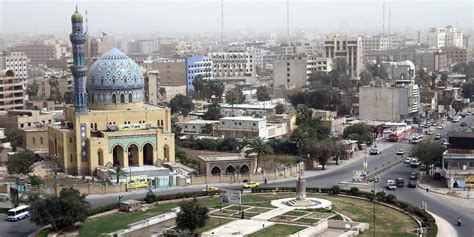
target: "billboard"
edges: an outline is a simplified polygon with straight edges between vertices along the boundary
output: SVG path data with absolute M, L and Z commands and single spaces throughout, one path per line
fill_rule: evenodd
M 220 203 L 235 204 L 241 205 L 241 191 L 237 190 L 222 190 L 220 194 Z

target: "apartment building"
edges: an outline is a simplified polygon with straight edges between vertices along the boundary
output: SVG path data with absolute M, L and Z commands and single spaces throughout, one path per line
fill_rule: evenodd
M 45 111 L 35 110 L 26 110 L 21 109 L 17 110 L 11 110 L 4 112 L 0 113 L 0 126 L 9 129 L 16 129 L 14 128 L 23 129 L 33 129 L 59 121 L 60 116 L 61 113 Z
M 12 70 L 16 78 L 21 79 L 27 79 L 28 77 L 28 71 L 27 69 L 28 59 L 24 53 L 20 52 L 3 52 L 3 54 L 0 54 L 0 70 Z
M 14 47 L 13 51 L 18 52 L 22 52 L 30 59 L 32 64 L 44 63 L 49 60 L 57 60 L 64 56 L 66 52 L 66 47 L 62 45 L 56 44 L 50 45 L 36 44 L 31 45 L 19 45 Z
M 295 88 L 295 89 L 303 87 L 307 84 L 307 80 L 313 72 L 321 71 L 319 72 L 328 72 L 332 71 L 333 62 L 331 58 L 324 58 L 312 56 L 300 55 L 287 55 L 275 60 L 273 63 L 273 69 L 274 87 L 279 88 L 286 88 L 290 89 Z
M 24 80 L 16 78 L 14 72 L 11 70 L 1 70 L 0 73 L 0 111 L 5 111 L 15 109 L 23 109 L 25 100 L 24 85 Z
M 186 60 L 186 90 L 188 93 L 195 90 L 194 89 L 193 82 L 195 78 L 199 76 L 200 77 L 205 80 L 210 80 L 213 78 L 212 71 L 213 64 L 211 58 L 206 56 L 200 55 L 195 55 L 197 56 L 188 57 Z
M 441 48 L 442 52 L 446 53 L 446 55 L 447 61 L 449 65 L 453 65 L 467 62 L 467 50 L 466 48 L 450 47 L 445 47 Z
M 160 76 L 159 75 L 159 71 L 148 71 L 145 73 L 144 80 L 144 94 L 145 102 L 150 104 L 157 105 L 158 103 L 158 92 Z
M 237 138 L 243 138 L 241 139 L 258 137 L 267 138 L 280 137 L 287 134 L 287 125 L 285 122 L 279 123 L 270 123 L 264 118 L 242 117 L 225 117 L 220 119 L 218 127 L 215 132 L 217 136 Z
M 248 116 L 269 117 L 275 115 L 275 108 L 278 103 L 285 103 L 285 99 L 275 99 L 267 101 L 261 101 L 251 104 L 230 104 L 220 103 L 220 112 L 221 116 L 226 117 L 235 117 Z
M 248 52 L 240 51 L 238 52 L 222 52 L 210 53 L 209 56 L 212 60 L 212 77 L 217 80 L 221 80 L 225 83 L 234 84 L 254 84 L 256 81 L 256 65 L 255 56 Z
M 442 166 L 442 171 L 441 175 L 445 178 L 447 187 L 452 188 L 470 188 L 474 187 L 474 180 L 472 176 L 474 169 L 474 132 L 450 132 L 448 135 L 448 149 L 443 153 Z
M 381 51 L 391 49 L 391 39 L 389 36 L 377 35 L 378 36 L 364 37 L 362 39 L 362 43 L 363 53 L 365 54 L 370 51 Z
M 363 60 L 362 41 L 361 37 L 356 37 L 337 35 L 330 35 L 332 36 L 327 36 L 324 42 L 325 54 L 325 58 L 331 58 L 334 62 L 337 60 L 344 60 L 347 64 L 349 69 L 347 73 L 354 80 L 358 80 L 363 67 Z
M 160 85 L 166 86 L 171 85 L 187 85 L 186 78 L 186 64 L 185 60 L 175 60 L 173 61 L 165 61 L 153 62 L 153 69 L 158 70 L 160 78 Z
M 419 43 L 428 45 L 432 47 L 438 48 L 447 47 L 453 47 L 464 48 L 464 42 L 463 44 L 464 37 L 463 32 L 455 27 L 449 25 L 441 28 L 434 27 L 425 32 L 422 31 L 418 33 L 418 41 Z
M 128 53 L 131 54 L 146 54 L 154 52 L 159 50 L 159 41 L 157 40 L 133 40 L 135 41 L 128 42 Z

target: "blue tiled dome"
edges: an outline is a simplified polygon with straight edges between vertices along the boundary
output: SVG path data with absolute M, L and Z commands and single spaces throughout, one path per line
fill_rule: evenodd
M 116 48 L 112 48 L 100 57 L 89 69 L 87 81 L 87 88 L 89 96 L 89 101 L 93 104 L 128 103 L 143 102 L 143 97 L 144 79 L 143 74 L 140 68 L 133 60 Z

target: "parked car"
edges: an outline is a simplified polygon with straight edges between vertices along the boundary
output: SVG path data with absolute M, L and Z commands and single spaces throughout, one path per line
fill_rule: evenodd
M 211 186 L 206 189 L 208 190 L 204 189 L 202 190 L 205 191 L 215 193 L 219 193 L 219 191 L 220 189 L 216 187 Z
M 468 124 L 466 122 L 462 122 L 461 121 L 460 126 L 466 126 Z
M 416 181 L 414 180 L 410 180 L 407 185 L 408 187 L 412 188 L 416 188 Z
M 410 163 L 412 159 L 413 158 L 409 157 L 405 159 L 404 162 L 404 163 L 409 164 L 410 164 Z
M 246 189 L 250 189 L 257 188 L 259 187 L 259 183 L 257 182 L 249 182 L 242 185 L 242 187 Z
M 394 180 L 387 180 L 387 189 L 390 190 L 395 190 L 397 188 L 396 184 Z
M 396 179 L 396 186 L 399 187 L 404 187 L 404 179 L 400 177 Z
M 381 154 L 381 153 L 380 149 L 376 146 L 372 146 L 374 147 L 371 147 L 370 152 L 369 151 L 370 155 L 377 155 Z
M 417 177 L 416 173 L 411 173 L 409 178 L 412 180 L 416 180 L 417 178 Z
M 441 135 L 438 133 L 439 134 L 435 134 L 434 139 L 435 140 L 440 140 L 441 139 Z
M 441 125 L 440 124 L 437 128 L 437 129 L 441 129 L 440 130 L 445 128 Z
M 412 159 L 410 163 L 410 166 L 413 168 L 415 168 L 419 166 L 420 164 L 420 162 L 416 159 Z
M 404 149 L 399 149 L 396 154 L 399 155 L 404 155 L 406 153 Z

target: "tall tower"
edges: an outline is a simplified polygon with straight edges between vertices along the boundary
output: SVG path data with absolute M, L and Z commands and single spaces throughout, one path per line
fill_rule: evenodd
M 76 113 L 86 113 L 87 111 L 86 75 L 87 69 L 85 65 L 84 46 L 87 36 L 86 32 L 84 32 L 83 25 L 83 17 L 78 11 L 76 5 L 76 10 L 71 17 L 72 27 L 72 32 L 70 35 L 70 40 L 72 44 L 73 58 L 73 66 L 72 64 L 71 69 L 74 79 L 74 104 Z

